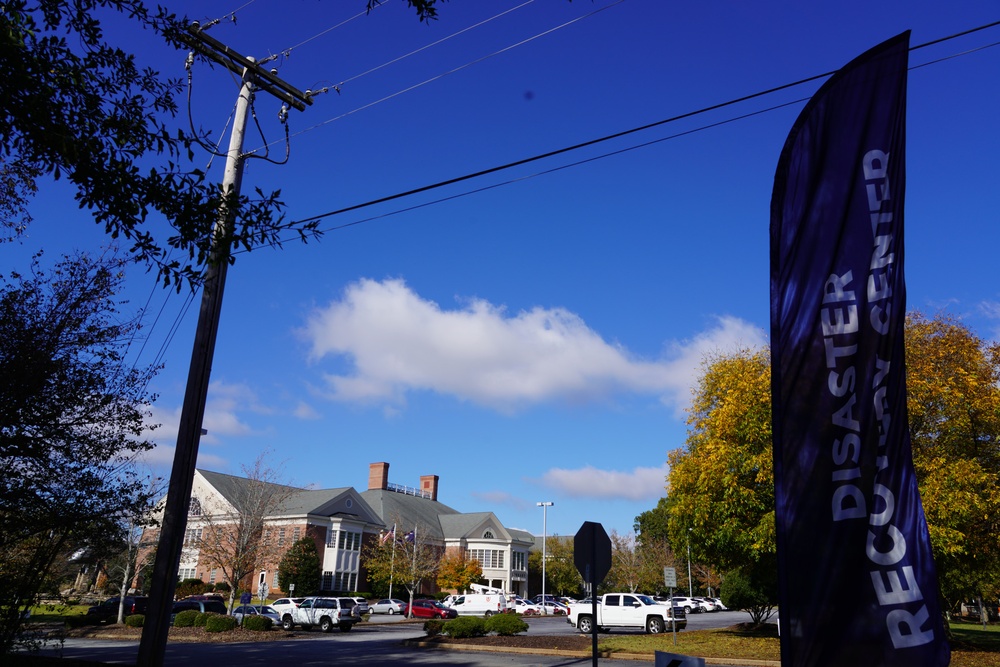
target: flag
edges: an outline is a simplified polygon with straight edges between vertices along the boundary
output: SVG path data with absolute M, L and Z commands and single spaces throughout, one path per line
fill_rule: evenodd
M 415 530 L 406 534 L 404 538 L 406 542 L 414 542 L 415 540 Z
M 908 31 L 866 52 L 831 77 L 805 107 L 788 136 L 778 163 L 771 206 L 771 313 L 772 415 L 782 667 L 928 667 L 948 664 L 949 653 L 942 626 L 937 579 L 912 462 L 907 416 L 903 339 L 905 308 L 903 212 L 905 177 L 905 112 L 909 35 Z
M 380 544 L 384 545 L 391 540 L 394 539 L 396 527 L 395 523 L 392 529 L 381 536 L 380 540 Z

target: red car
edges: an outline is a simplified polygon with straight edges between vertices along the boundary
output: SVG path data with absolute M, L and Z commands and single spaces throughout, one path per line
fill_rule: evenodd
M 413 603 L 413 611 L 412 616 L 415 618 L 431 618 L 450 619 L 458 617 L 457 611 L 444 606 L 439 602 L 435 600 L 415 600 Z M 409 617 L 409 605 L 403 605 L 400 613 L 404 616 Z

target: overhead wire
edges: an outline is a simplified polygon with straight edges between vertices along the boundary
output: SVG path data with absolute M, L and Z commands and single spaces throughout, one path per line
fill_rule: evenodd
M 806 102 L 810 98 L 801 98 L 694 128 L 663 137 L 562 165 L 470 190 L 362 219 L 319 230 L 318 234 L 335 231 L 442 203 L 542 176 L 646 147 L 729 124 L 783 108 Z
M 418 194 L 560 155 L 710 112 L 769 95 L 831 76 L 837 70 L 832 70 L 719 103 L 626 130 L 622 131 L 486 169 L 357 204 L 299 219 L 288 224 L 291 226 L 311 222 Z M 1000 20 L 949 36 L 911 47 L 911 51 L 916 50 L 1000 25 Z M 942 62 L 965 54 L 955 54 L 935 61 L 910 67 L 916 69 L 938 62 Z M 970 53 L 1000 45 L 1000 41 L 965 52 Z
M 293 137 L 301 135 L 362 111 L 460 71 L 521 46 L 593 16 L 625 1 L 623 0 L 615 0 L 609 4 L 577 17 L 527 38 L 485 55 L 391 94 L 309 127 L 291 135 Z
M 521 4 L 503 11 L 493 16 L 459 30 L 442 38 L 360 73 L 343 80 L 338 86 L 342 86 L 391 65 L 438 45 L 465 33 L 482 26 L 535 2 L 535 0 L 527 0 Z

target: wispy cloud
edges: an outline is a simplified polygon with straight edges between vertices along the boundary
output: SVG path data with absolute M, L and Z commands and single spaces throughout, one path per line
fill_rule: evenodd
M 572 498 L 640 501 L 655 500 L 665 495 L 665 480 L 669 469 L 666 465 L 659 467 L 638 467 L 629 472 L 599 469 L 592 466 L 574 469 L 553 468 L 543 474 L 539 481 L 547 487 Z
M 484 491 L 482 492 L 472 492 L 472 496 L 495 506 L 506 506 L 518 510 L 523 510 L 530 509 L 534 504 L 510 493 L 502 491 Z
M 590 403 L 625 394 L 653 396 L 678 410 L 683 410 L 705 352 L 764 344 L 763 331 L 739 319 L 722 317 L 711 328 L 688 341 L 666 343 L 661 359 L 639 359 L 622 346 L 606 341 L 577 315 L 563 308 L 535 308 L 513 314 L 482 299 L 473 299 L 451 311 L 417 295 L 401 280 L 362 280 L 348 286 L 341 298 L 311 312 L 302 333 L 310 345 L 310 357 L 316 363 L 349 361 L 352 370 L 325 374 L 329 397 L 337 401 L 403 405 L 409 391 L 431 391 L 506 412 L 546 402 Z

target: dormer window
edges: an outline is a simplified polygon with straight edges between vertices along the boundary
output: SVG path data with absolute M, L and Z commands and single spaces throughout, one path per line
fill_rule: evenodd
M 495 539 L 494 532 L 493 534 L 492 530 L 487 529 L 484 533 L 483 535 L 483 539 Z

